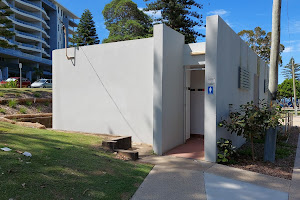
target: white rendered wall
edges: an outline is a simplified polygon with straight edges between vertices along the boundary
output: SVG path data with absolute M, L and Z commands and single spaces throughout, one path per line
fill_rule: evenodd
M 205 91 L 198 91 L 198 89 L 204 89 L 205 87 L 205 71 L 191 71 L 191 89 L 196 89 L 196 91 L 191 91 L 190 94 L 190 106 L 191 112 L 190 121 L 191 131 L 190 129 L 191 134 L 204 134 L 204 101 Z
M 177 146 L 184 142 L 184 111 L 183 102 L 184 98 L 183 85 L 183 59 L 184 37 L 183 35 L 164 25 L 156 25 L 154 28 L 154 70 L 154 91 L 153 95 L 154 111 L 154 151 L 160 155 Z
M 145 39 L 105 44 L 81 47 L 74 52 L 73 48 L 68 49 L 70 56 L 75 54 L 75 60 L 67 60 L 64 49 L 53 51 L 53 128 L 56 129 L 87 132 L 90 133 L 100 133 L 129 136 L 133 136 L 133 141 L 153 144 L 153 38 Z M 101 82 L 102 81 L 105 87 L 104 88 Z
M 203 63 L 205 60 L 205 54 L 201 55 L 193 56 L 190 55 L 191 52 L 205 52 L 206 48 L 206 43 L 204 42 L 200 43 L 198 43 L 186 44 L 184 46 L 184 65 L 186 66 L 190 66 L 203 65 Z
M 205 106 L 205 152 L 206 160 L 212 161 L 216 161 L 216 142 L 220 137 L 232 139 L 234 145 L 238 147 L 244 143 L 244 138 L 238 137 L 234 134 L 232 135 L 223 128 L 218 127 L 218 123 L 223 119 L 227 119 L 229 112 L 229 104 L 232 104 L 234 109 L 247 102 L 253 101 L 254 95 L 254 75 L 257 73 L 259 58 L 235 32 L 218 16 L 212 16 L 207 18 L 206 49 L 206 88 L 211 85 L 211 78 L 215 78 L 214 93 L 213 95 L 208 95 L 206 91 Z M 248 90 L 238 88 L 238 70 L 240 66 L 247 69 L 250 73 L 250 89 Z M 264 87 L 261 83 L 261 77 L 266 75 L 261 73 L 265 70 L 260 70 L 260 86 L 259 90 L 260 98 L 266 94 L 262 93 Z

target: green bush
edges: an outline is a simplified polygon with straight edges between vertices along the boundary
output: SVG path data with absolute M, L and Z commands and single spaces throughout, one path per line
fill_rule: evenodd
M 41 97 L 41 94 L 38 92 L 34 92 L 34 97 L 39 98 Z
M 31 101 L 27 101 L 24 103 L 28 106 L 31 106 L 33 102 Z
M 251 156 L 252 153 L 251 148 L 246 148 L 248 149 L 239 150 L 238 153 L 239 155 L 250 156 Z
M 1 85 L 1 88 L 17 88 L 17 81 L 10 81 L 6 83 Z
M 0 97 L 4 97 L 4 93 L 2 92 L 0 92 Z
M 0 108 L 0 113 L 5 114 L 6 114 L 6 110 L 2 108 Z
M 16 108 L 17 102 L 15 99 L 12 99 L 8 101 L 8 104 L 10 108 Z
M 232 145 L 232 141 L 227 139 L 222 138 L 221 137 L 217 143 L 218 151 L 218 157 L 217 162 L 220 163 L 230 163 L 234 161 L 234 157 L 236 153 L 236 148 Z
M 289 148 L 283 147 L 277 147 L 276 152 L 276 158 L 280 158 L 281 159 L 287 157 L 291 155 L 293 151 Z
M 26 114 L 27 113 L 27 109 L 22 107 L 23 108 L 20 108 L 19 112 L 22 114 Z
M 43 104 L 48 107 L 50 103 L 47 101 Z
M 38 112 L 41 112 L 42 108 L 41 106 L 38 106 L 37 109 Z

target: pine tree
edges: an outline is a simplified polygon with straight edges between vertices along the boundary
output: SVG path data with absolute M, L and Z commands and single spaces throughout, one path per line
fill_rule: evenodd
M 102 12 L 105 20 L 105 24 L 107 29 L 109 30 L 109 34 L 108 38 L 104 39 L 103 43 L 113 42 L 151 37 L 153 31 L 151 18 L 142 11 L 138 9 L 137 5 L 131 0 L 113 0 L 107 4 Z
M 16 34 L 12 31 L 8 29 L 14 28 L 11 20 L 6 17 L 11 16 L 9 15 L 13 14 L 9 6 L 0 6 L 0 24 L 3 26 L 0 26 L 0 37 L 4 37 L 7 39 L 13 38 L 12 37 Z M 12 48 L 17 46 L 15 45 L 10 45 L 7 40 L 4 40 L 0 39 L 0 47 L 5 48 Z M 0 0 L 1 3 L 3 1 L 1 0 Z
M 285 79 L 291 79 L 292 77 L 292 63 L 294 60 L 294 58 L 292 57 L 287 65 L 283 67 L 282 75 L 283 75 Z M 295 78 L 296 80 L 300 81 L 300 64 L 296 64 L 294 61 Z
M 203 9 L 203 5 L 196 2 L 196 0 L 152 0 L 152 2 L 147 4 L 145 11 L 161 11 L 161 18 L 154 19 L 156 23 L 163 23 L 175 30 L 185 35 L 185 43 L 195 43 L 198 36 L 205 37 L 205 35 L 195 30 L 196 27 L 200 27 L 204 26 L 205 27 L 202 14 L 196 11 L 197 10 Z M 143 0 L 147 2 L 151 0 Z
M 93 21 L 93 17 L 91 12 L 87 9 L 86 9 L 82 15 L 77 29 L 70 42 L 74 44 L 74 46 L 81 46 L 98 44 L 101 42 L 100 41 L 96 32 L 95 22 Z

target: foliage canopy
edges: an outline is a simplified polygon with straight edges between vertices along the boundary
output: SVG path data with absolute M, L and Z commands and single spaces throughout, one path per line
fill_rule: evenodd
M 295 79 L 299 81 L 300 79 L 300 64 L 296 64 L 294 58 L 292 57 L 287 65 L 284 66 L 283 69 L 282 73 L 285 79 L 291 79 L 292 77 L 292 63 L 294 62 L 295 78 Z
M 196 11 L 203 9 L 203 5 L 194 0 L 143 0 L 146 2 L 153 1 L 147 4 L 147 8 L 145 8 L 145 11 L 152 11 L 156 12 L 161 11 L 161 17 L 154 19 L 155 23 L 163 23 L 176 31 L 182 33 L 185 37 L 185 43 L 195 43 L 198 36 L 203 37 L 206 36 L 195 29 L 196 28 L 205 27 L 203 19 L 203 15 Z
M 9 16 L 13 14 L 9 6 L 0 6 L 0 24 L 3 26 L 0 26 L 0 37 L 4 37 L 7 39 L 13 38 L 12 37 L 16 34 L 12 31 L 8 29 L 14 28 L 11 20 L 7 18 Z M 6 40 L 0 40 L 0 47 L 5 48 L 11 48 L 16 47 L 16 45 L 12 45 Z M 1 3 L 3 1 L 1 0 L 0 0 Z
M 143 38 L 147 38 L 152 36 L 153 29 L 152 24 L 152 19 L 146 14 L 142 11 L 138 9 L 137 5 L 131 0 L 113 0 L 107 4 L 102 12 L 105 20 L 105 25 L 109 32 L 108 38 L 104 39 L 103 42 L 104 43 L 121 41 L 130 40 Z
M 255 51 L 258 56 L 262 58 L 265 62 L 270 63 L 270 59 L 271 41 L 271 32 L 268 32 L 268 33 L 260 27 L 257 27 L 253 30 L 243 30 L 238 33 L 238 35 Z M 282 59 L 281 54 L 284 50 L 284 45 L 280 44 L 280 58 L 279 62 L 282 66 Z
M 98 36 L 96 30 L 95 23 L 93 19 L 92 12 L 91 14 L 90 10 L 86 9 L 82 15 L 76 31 L 73 37 L 70 41 L 73 45 L 74 46 L 83 46 L 90 45 L 99 44 L 100 40 L 99 41 Z

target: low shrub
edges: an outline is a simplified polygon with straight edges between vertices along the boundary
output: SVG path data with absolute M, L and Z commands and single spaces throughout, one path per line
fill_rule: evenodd
M 34 97 L 39 98 L 41 97 L 41 94 L 38 92 L 34 92 L 33 96 L 34 94 Z
M 218 142 L 217 141 L 218 153 L 218 157 L 217 162 L 220 163 L 230 163 L 234 162 L 234 158 L 236 154 L 236 148 L 232 145 L 232 141 L 228 139 L 220 138 Z
M 16 108 L 17 102 L 15 99 L 12 99 L 8 101 L 8 106 L 11 108 Z
M 38 106 L 37 109 L 38 112 L 41 112 L 42 108 L 41 106 Z
M 4 97 L 4 93 L 2 92 L 0 92 L 0 97 Z
M 22 114 L 26 114 L 27 113 L 27 109 L 22 107 L 23 108 L 20 108 L 19 112 Z
M 28 106 L 31 106 L 33 102 L 31 101 L 27 101 L 24 103 Z
M 43 104 L 48 107 L 50 103 L 47 101 Z
M 2 108 L 0 108 L 0 113 L 5 114 L 6 114 L 6 110 Z

